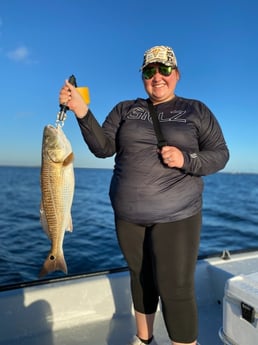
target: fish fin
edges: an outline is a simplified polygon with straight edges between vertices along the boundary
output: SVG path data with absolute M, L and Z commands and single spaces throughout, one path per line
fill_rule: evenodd
M 63 163 L 63 166 L 67 166 L 68 165 L 74 161 L 74 155 L 72 151 L 65 159 Z
M 44 263 L 39 274 L 39 276 L 40 278 L 52 272 L 57 271 L 61 271 L 67 274 L 68 272 L 66 262 L 63 253 L 61 253 L 57 256 L 55 256 L 51 253 L 50 252 Z
M 50 237 L 50 235 L 47 221 L 45 212 L 43 206 L 42 202 L 41 201 L 40 212 L 40 221 L 42 225 L 44 232 L 48 235 L 46 236 Z
M 67 227 L 66 226 L 66 231 L 72 232 L 73 230 L 73 226 L 72 217 L 70 213 L 69 221 Z

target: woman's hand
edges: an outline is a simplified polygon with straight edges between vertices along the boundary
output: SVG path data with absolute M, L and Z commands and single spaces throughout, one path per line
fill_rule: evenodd
M 161 156 L 164 163 L 165 164 L 169 167 L 172 168 L 182 168 L 184 164 L 184 157 L 182 151 L 181 151 L 177 148 L 173 146 L 164 146 L 160 151 Z
M 72 84 L 71 84 L 66 80 L 64 85 L 61 90 L 59 96 L 59 102 L 60 104 L 64 104 L 69 107 L 69 109 L 75 113 L 76 117 L 81 118 L 82 118 L 86 115 L 88 111 L 88 107 L 87 105 L 80 94 Z

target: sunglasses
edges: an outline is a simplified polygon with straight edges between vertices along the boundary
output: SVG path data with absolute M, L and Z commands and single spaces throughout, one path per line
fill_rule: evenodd
M 157 70 L 163 76 L 170 76 L 174 68 L 170 66 L 160 65 L 156 67 L 148 67 L 148 66 L 143 69 L 142 74 L 143 78 L 147 80 L 152 78 L 157 72 Z

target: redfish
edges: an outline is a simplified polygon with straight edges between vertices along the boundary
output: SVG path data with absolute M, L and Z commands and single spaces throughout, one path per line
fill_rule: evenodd
M 43 228 L 50 240 L 51 244 L 51 248 L 39 274 L 40 278 L 41 277 L 51 272 L 59 270 L 67 274 L 67 265 L 64 257 L 63 248 L 63 243 L 65 231 L 73 231 L 71 210 L 73 199 L 75 182 L 74 175 L 73 162 L 74 158 L 71 145 L 60 126 L 54 127 L 48 124 L 44 129 L 42 145 L 41 182 L 41 195 L 40 220 Z

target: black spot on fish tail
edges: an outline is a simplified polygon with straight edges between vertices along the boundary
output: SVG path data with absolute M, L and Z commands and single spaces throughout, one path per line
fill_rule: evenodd
M 39 274 L 39 276 L 40 278 L 52 272 L 57 271 L 61 271 L 67 274 L 68 270 L 67 271 L 67 267 L 63 253 L 57 256 L 54 256 L 51 252 L 46 259 L 43 265 Z

